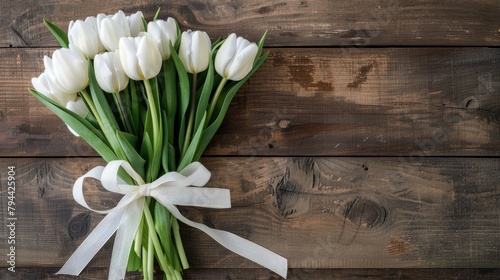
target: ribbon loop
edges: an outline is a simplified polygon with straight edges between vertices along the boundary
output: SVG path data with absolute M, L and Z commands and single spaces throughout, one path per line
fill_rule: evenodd
M 195 162 L 190 164 L 180 172 L 168 172 L 153 182 L 146 184 L 128 162 L 122 160 L 110 161 L 106 167 L 98 166 L 76 180 L 72 190 L 75 201 L 87 209 L 107 215 L 88 236 L 56 274 L 78 275 L 113 234 L 117 231 L 111 259 L 109 279 L 123 279 L 125 275 L 129 253 L 145 207 L 145 197 L 150 196 L 166 207 L 174 217 L 188 225 L 201 230 L 228 249 L 273 271 L 286 278 L 288 260 L 259 245 L 228 232 L 217 230 L 189 220 L 182 215 L 175 205 L 194 206 L 212 208 L 231 208 L 229 190 L 216 188 L 201 188 L 209 181 L 211 174 L 201 163 Z M 85 178 L 94 178 L 100 180 L 104 188 L 112 192 L 119 193 L 124 195 L 117 205 L 111 209 L 102 211 L 94 210 L 87 204 L 83 194 L 83 183 Z M 120 167 L 140 185 L 127 185 L 119 178 L 118 173 Z

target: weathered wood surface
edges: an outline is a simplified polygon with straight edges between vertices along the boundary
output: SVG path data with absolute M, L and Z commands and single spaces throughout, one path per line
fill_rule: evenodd
M 224 123 L 208 150 L 207 155 L 257 155 L 310 156 L 365 155 L 493 156 L 500 154 L 500 48 L 449 48 L 305 49 L 273 48 L 269 59 L 241 90 L 234 99 Z M 59 119 L 28 93 L 26 89 L 31 86 L 31 77 L 38 76 L 43 70 L 42 56 L 50 53 L 52 49 L 0 49 L 0 71 L 6 77 L 0 80 L 0 150 L 3 156 L 96 156 L 95 152 L 87 145 L 73 136 Z
M 497 280 L 500 274 L 500 269 L 358 269 L 354 270 L 344 269 L 289 269 L 288 280 L 309 280 L 313 279 L 322 280 L 341 280 L 364 279 L 382 279 L 392 280 L 396 279 L 415 280 L 449 280 L 468 279 Z M 199 269 L 191 268 L 184 273 L 185 280 L 228 279 L 226 280 L 239 279 L 266 280 L 280 279 L 275 274 L 263 269 Z M 75 279 L 75 277 L 56 276 L 52 274 L 57 270 L 53 268 L 38 268 L 34 269 L 19 269 L 17 273 L 18 277 L 14 277 L 10 274 L 4 271 L 0 271 L 0 278 L 5 280 L 24 279 L 55 279 L 59 280 L 68 279 Z M 78 279 L 87 280 L 97 280 L 106 279 L 108 275 L 108 269 L 94 269 L 90 272 L 84 270 Z M 125 280 L 138 280 L 143 278 L 137 273 L 129 273 Z M 159 280 L 164 279 L 157 275 L 154 279 Z
M 49 1 L 26 0 L 22 1 L 0 1 L 0 10 L 4 11 L 0 21 L 0 47 L 24 47 L 53 46 L 57 44 L 43 24 L 41 19 L 46 18 L 63 27 L 67 27 L 68 21 L 102 13 L 111 14 L 122 8 L 127 14 L 141 9 L 150 20 L 159 6 L 162 8 L 161 17 L 173 16 L 177 19 L 183 29 L 200 29 L 208 31 L 213 38 L 235 32 L 255 40 L 260 37 L 263 29 L 269 29 L 268 46 L 342 46 L 353 45 L 362 47 L 370 45 L 393 46 L 401 45 L 480 46 L 494 46 L 500 44 L 500 26 L 498 16 L 500 9 L 500 3 L 496 0 L 470 1 L 444 1 L 438 0 L 426 1 L 410 0 L 355 1 L 305 0 L 281 1 L 255 0 L 221 1 L 132 1 L 126 0 L 106 2 L 96 0 L 82 1 L 53 0 Z
M 104 162 L 83 142 L 72 136 L 61 121 L 27 93 L 31 78 L 43 71 L 42 56 L 50 53 L 58 45 L 41 21 L 46 18 L 65 28 L 70 20 L 121 10 L 130 13 L 141 9 L 149 19 L 161 7 L 160 17 L 176 16 L 181 27 L 208 31 L 212 39 L 233 32 L 256 41 L 265 29 L 270 30 L 266 46 L 271 52 L 269 59 L 236 96 L 225 121 L 203 159 L 213 176 L 209 185 L 231 189 L 233 208 L 225 210 L 181 208 L 187 217 L 210 226 L 232 232 L 256 242 L 289 258 L 289 279 L 500 279 L 500 94 L 500 48 L 500 37 L 500 2 L 496 0 L 470 1 L 401 1 L 295 0 L 289 1 L 239 0 L 111 1 L 22 0 L 0 2 L 0 133 L 0 216 L 6 221 L 6 166 L 16 165 L 16 206 L 18 217 L 16 274 L 8 272 L 3 257 L 0 263 L 0 279 L 75 279 L 53 275 L 102 217 L 84 210 L 73 201 L 70 190 L 75 178 L 91 168 Z M 279 279 L 276 275 L 224 249 L 201 232 L 182 226 L 182 233 L 192 268 L 185 273 L 186 279 Z M 111 242 L 95 258 L 79 279 L 102 279 L 107 277 Z M 117 199 L 88 188 L 90 202 L 110 207 Z M 0 237 L 0 254 L 6 256 L 6 243 Z M 6 226 L 1 226 L 0 236 L 6 236 Z M 141 279 L 137 274 L 129 274 L 127 279 Z
M 408 158 L 337 158 L 215 157 L 202 160 L 213 175 L 207 186 L 227 188 L 231 190 L 232 208 L 225 210 L 182 208 L 182 212 L 189 218 L 216 228 L 229 231 L 260 244 L 288 258 L 290 267 L 296 269 L 363 268 L 484 268 L 497 267 L 500 254 L 500 160 L 496 158 L 420 158 L 416 161 Z M 86 236 L 101 219 L 101 215 L 90 213 L 71 199 L 71 187 L 75 179 L 93 167 L 104 163 L 100 158 L 5 158 L 0 160 L 0 166 L 16 166 L 16 193 L 17 233 L 16 240 L 17 266 L 21 268 L 32 267 L 60 267 Z M 182 236 L 192 267 L 201 269 L 254 268 L 258 266 L 230 252 L 198 230 L 182 226 Z M 115 196 L 105 195 L 91 184 L 86 190 L 91 204 L 112 207 L 117 200 Z M 95 256 L 88 269 L 108 267 L 111 250 L 111 241 Z M 6 171 L 2 170 L 1 189 L 6 190 Z M 5 208 L 6 199 L 3 192 L 0 207 Z M 1 227 L 0 235 L 7 236 L 6 227 Z M 6 220 L 7 213 L 2 211 L 2 220 Z

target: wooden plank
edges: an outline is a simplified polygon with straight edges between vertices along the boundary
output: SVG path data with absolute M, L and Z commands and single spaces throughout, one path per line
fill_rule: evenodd
M 500 269 L 358 269 L 354 270 L 344 269 L 317 269 L 313 270 L 289 269 L 287 280 L 330 279 L 341 280 L 364 279 L 384 279 L 433 280 L 437 279 L 444 280 L 467 280 L 472 279 L 497 280 L 500 276 Z M 184 272 L 183 276 L 185 280 L 226 279 L 247 279 L 258 280 L 279 279 L 278 276 L 266 270 L 262 269 L 194 269 L 192 268 Z M 0 277 L 5 280 L 16 279 L 55 279 L 59 280 L 66 279 L 74 279 L 74 277 L 62 276 L 57 276 L 53 274 L 58 269 L 54 268 L 21 268 L 14 273 L 10 273 L 5 270 L 0 271 Z M 109 270 L 105 269 L 92 268 L 94 269 L 85 270 L 81 273 L 79 279 L 94 280 L 107 279 Z M 128 273 L 125 280 L 138 280 L 143 277 L 136 273 Z M 155 279 L 164 279 L 157 275 Z
M 231 189 L 233 208 L 224 210 L 182 208 L 182 212 L 189 218 L 216 228 L 232 232 L 266 247 L 288 258 L 291 269 L 355 268 L 499 268 L 500 249 L 500 158 L 420 158 L 418 162 L 405 158 L 356 157 L 352 158 L 307 158 L 219 157 L 202 159 L 213 176 L 208 186 Z M 99 158 L 1 158 L 0 202 L 2 221 L 6 220 L 7 166 L 15 166 L 16 192 L 16 251 L 18 267 L 60 267 L 103 216 L 86 211 L 71 199 L 71 186 L 76 178 L 94 166 L 104 163 Z M 181 231 L 192 268 L 258 268 L 258 266 L 226 250 L 201 232 L 183 226 Z M 91 204 L 111 208 L 118 198 L 100 192 L 91 184 L 86 190 Z M 108 267 L 111 248 L 110 242 L 95 257 L 89 267 L 104 268 Z M 1 227 L 0 236 L 7 236 L 7 227 Z M 2 261 L 1 267 L 8 266 Z
M 392 0 L 365 2 L 318 0 L 299 0 L 275 2 L 271 3 L 267 0 L 213 1 L 128 1 L 124 0 L 102 3 L 102 1 L 90 0 L 86 2 L 58 0 L 40 2 L 36 0 L 25 0 L 21 1 L 1 1 L 0 6 L 1 11 L 9 11 L 0 18 L 0 47 L 26 47 L 53 46 L 57 44 L 43 24 L 42 19 L 48 19 L 66 29 L 70 20 L 81 19 L 101 13 L 112 14 L 121 8 L 128 14 L 142 9 L 146 18 L 151 19 L 160 6 L 162 19 L 172 15 L 178 20 L 182 29 L 205 30 L 214 38 L 235 32 L 256 41 L 265 29 L 269 30 L 268 46 L 358 46 L 379 45 L 466 46 L 494 46 L 500 44 L 500 34 L 498 22 L 499 2 L 494 0 L 449 2 L 437 0 L 429 1 L 404 1 Z
M 224 123 L 205 155 L 242 155 L 349 156 L 353 155 L 470 156 L 499 156 L 500 148 L 500 48 L 456 48 L 302 49 L 274 48 L 268 60 L 240 91 L 233 101 Z M 0 81 L 0 151 L 3 156 L 96 156 L 90 147 L 71 135 L 61 121 L 26 92 L 31 78 L 43 71 L 42 56 L 50 53 L 53 49 L 0 49 L 0 72 L 5 76 Z

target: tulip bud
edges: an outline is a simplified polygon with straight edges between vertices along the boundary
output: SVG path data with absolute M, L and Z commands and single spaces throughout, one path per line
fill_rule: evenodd
M 209 59 L 211 50 L 211 44 L 209 36 L 206 32 L 198 31 L 193 32 L 189 30 L 182 33 L 182 34 L 179 52 L 179 56 L 187 72 L 192 74 L 201 72 L 207 69 L 209 63 Z
M 71 92 L 73 93 L 78 92 L 86 88 L 88 84 L 88 62 L 80 51 L 63 48 L 57 50 L 53 53 L 52 62 L 53 73 L 61 86 L 66 92 Z
M 81 97 L 78 97 L 75 101 L 71 101 L 67 103 L 66 108 L 67 109 L 71 111 L 84 118 L 85 118 L 89 111 L 85 103 Z M 79 134 L 74 131 L 68 124 L 67 126 L 69 131 L 75 136 L 79 137 Z
M 89 112 L 89 110 L 86 105 L 84 101 L 81 97 L 78 97 L 74 100 L 76 101 L 70 101 L 67 103 L 65 107 L 69 110 L 73 112 L 82 117 L 85 117 Z
M 127 17 L 126 16 L 129 26 L 130 32 L 130 36 L 135 37 L 139 35 L 139 33 L 144 32 L 144 30 L 145 32 L 143 18 L 144 20 L 143 12 L 139 11 Z
M 175 19 L 168 17 L 167 21 L 161 20 L 157 20 L 153 22 L 148 22 L 148 33 L 154 41 L 156 45 L 159 50 L 163 60 L 167 60 L 170 56 L 170 44 L 174 45 L 177 38 L 177 24 Z
M 256 43 L 251 43 L 247 40 L 241 37 L 236 37 L 236 34 L 232 33 L 228 37 L 221 46 L 218 51 L 215 60 L 215 68 L 218 74 L 229 80 L 238 81 L 244 78 L 252 69 L 258 50 Z
M 127 19 L 125 15 L 122 11 L 120 11 L 114 15 L 109 15 L 99 14 L 97 17 L 97 27 L 99 36 L 104 47 L 109 51 L 114 51 L 118 49 L 119 43 L 120 38 L 125 37 L 131 37 L 130 27 Z
M 133 37 L 121 38 L 119 42 L 119 55 L 123 69 L 129 78 L 136 80 L 147 80 L 157 76 L 161 69 L 162 63 L 161 55 L 152 38 L 146 33 L 141 33 L 139 37 L 131 38 Z
M 85 21 L 79 20 L 75 21 L 71 21 L 68 28 L 69 49 L 77 49 L 81 51 L 85 57 L 93 59 L 96 54 L 105 51 L 105 49 L 99 37 L 97 29 L 97 21 L 95 17 L 87 17 Z
M 108 52 L 101 54 L 96 55 L 94 61 L 94 67 L 97 81 L 100 87 L 105 91 L 111 93 L 117 93 L 123 90 L 127 87 L 129 80 L 128 76 L 125 73 L 122 66 L 118 50 L 113 52 Z

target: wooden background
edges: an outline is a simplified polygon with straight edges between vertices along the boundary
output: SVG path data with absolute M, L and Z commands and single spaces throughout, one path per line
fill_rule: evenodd
M 500 28 L 500 1 L 387 0 L 353 1 L 307 0 L 275 1 L 264 0 L 162 1 L 133 1 L 5 0 L 0 2 L 0 180 L 1 186 L 0 279 L 74 279 L 53 275 L 103 216 L 85 211 L 72 200 L 71 187 L 75 179 L 93 167 L 104 163 L 84 142 L 72 136 L 61 121 L 26 92 L 32 78 L 43 71 L 42 55 L 49 55 L 58 45 L 41 21 L 44 17 L 65 28 L 70 20 L 103 13 L 111 14 L 121 9 L 128 14 L 141 9 L 149 20 L 161 6 L 161 17 L 174 16 L 183 28 L 206 30 L 214 38 L 233 32 L 256 41 L 265 29 L 270 30 L 266 48 L 272 55 L 235 97 L 224 123 L 202 161 L 213 173 L 209 186 L 231 189 L 233 208 L 226 210 L 182 208 L 187 217 L 216 228 L 229 231 L 260 244 L 289 259 L 289 279 L 500 279 Z M 185 279 L 279 279 L 276 275 L 228 251 L 197 230 L 182 226 L 182 233 L 192 268 L 185 273 Z M 6 188 L 8 166 L 15 166 L 17 187 L 16 273 L 7 272 Z M 82 274 L 80 279 L 106 279 L 111 247 L 108 243 Z M 96 193 L 91 197 L 94 202 L 110 205 L 116 200 Z M 138 274 L 129 274 L 128 279 L 138 279 Z

